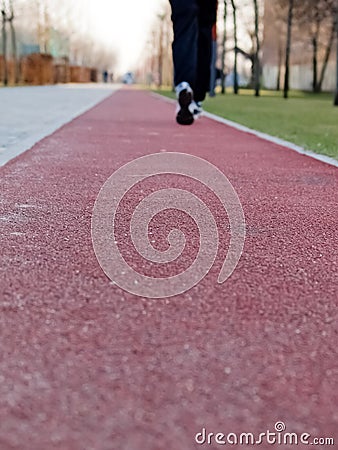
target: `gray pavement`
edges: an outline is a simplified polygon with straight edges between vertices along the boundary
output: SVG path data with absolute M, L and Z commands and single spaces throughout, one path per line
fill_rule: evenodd
M 92 107 L 110 95 L 117 89 L 119 85 L 109 84 L 69 84 L 65 85 L 17 87 L 0 88 L 0 167 L 11 159 L 29 149 L 38 141 L 52 133 L 58 128 Z

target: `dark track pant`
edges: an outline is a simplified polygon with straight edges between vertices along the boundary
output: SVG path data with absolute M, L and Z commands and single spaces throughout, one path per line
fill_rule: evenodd
M 203 101 L 206 93 L 209 89 L 210 81 L 210 69 L 212 49 L 212 28 L 216 20 L 217 0 L 170 0 L 172 11 L 172 18 L 174 33 L 173 51 L 174 71 L 174 82 L 176 86 L 183 81 L 187 81 L 191 86 L 194 91 L 194 97 L 195 101 Z

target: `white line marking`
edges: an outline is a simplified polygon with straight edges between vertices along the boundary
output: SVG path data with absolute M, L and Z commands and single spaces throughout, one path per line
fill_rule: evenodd
M 204 111 L 203 116 L 220 123 L 227 125 L 240 131 L 254 135 L 259 138 L 276 144 L 282 147 L 295 151 L 300 154 L 307 156 L 333 166 L 338 167 L 338 160 L 331 157 L 313 152 L 313 151 L 304 149 L 304 148 L 293 143 L 280 138 L 276 137 L 270 135 L 250 128 L 240 124 L 211 113 Z M 154 96 L 170 103 L 175 103 L 175 100 L 164 96 L 160 94 L 152 92 L 151 94 Z

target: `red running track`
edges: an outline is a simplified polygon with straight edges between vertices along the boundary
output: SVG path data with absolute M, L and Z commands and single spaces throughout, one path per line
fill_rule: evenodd
M 0 169 L 1 183 L 0 217 L 1 241 L 0 450 L 188 450 L 201 447 L 195 443 L 194 436 L 205 427 L 208 432 L 236 433 L 273 431 L 275 422 L 284 421 L 288 431 L 335 438 L 338 446 L 337 209 L 337 169 L 205 118 L 188 128 L 175 125 L 172 105 L 141 91 L 125 90 L 119 92 L 64 127 Z M 132 159 L 162 150 L 185 152 L 204 158 L 219 167 L 233 184 L 242 202 L 247 224 L 247 235 L 244 253 L 234 275 L 223 285 L 217 285 L 217 271 L 213 271 L 197 286 L 185 294 L 165 300 L 140 299 L 124 292 L 109 282 L 95 259 L 90 236 L 91 214 L 94 202 L 102 184 L 118 168 Z M 274 447 L 265 443 L 258 447 L 265 449 Z M 222 448 L 213 443 L 205 448 Z

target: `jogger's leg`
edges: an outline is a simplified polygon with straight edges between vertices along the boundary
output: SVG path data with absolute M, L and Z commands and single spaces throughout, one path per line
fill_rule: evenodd
M 174 80 L 175 86 L 179 85 L 182 82 L 188 82 L 193 89 L 195 89 L 197 68 L 198 28 L 198 9 L 197 0 L 170 0 L 172 11 L 172 16 L 174 35 L 174 39 L 172 47 L 173 51 L 174 73 Z
M 217 0 L 198 0 L 199 11 L 198 16 L 198 25 L 199 29 L 198 40 L 198 47 L 197 66 L 196 79 L 194 93 L 194 97 L 197 102 L 203 101 L 210 85 L 210 70 L 212 51 L 212 26 L 216 23 L 217 5 Z

